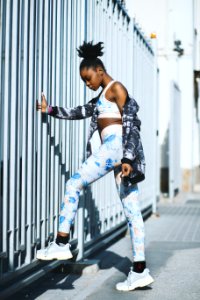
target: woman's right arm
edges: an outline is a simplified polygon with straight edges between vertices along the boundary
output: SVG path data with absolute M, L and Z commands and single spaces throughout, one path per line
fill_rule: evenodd
M 40 105 L 37 101 L 36 108 L 37 110 L 41 110 L 42 113 L 45 113 L 53 117 L 61 119 L 72 120 L 78 120 L 87 118 L 92 116 L 96 103 L 97 97 L 96 97 L 91 100 L 86 104 L 81 106 L 82 105 L 72 108 L 64 108 L 56 106 L 49 106 L 43 93 L 41 97 L 42 99 L 41 103 Z

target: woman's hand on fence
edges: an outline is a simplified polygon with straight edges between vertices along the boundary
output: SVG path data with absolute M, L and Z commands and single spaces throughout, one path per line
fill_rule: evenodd
M 132 173 L 133 169 L 134 168 L 130 167 L 132 166 L 126 163 L 123 163 L 122 166 L 122 177 L 130 176 L 129 175 L 131 171 Z
M 42 113 L 46 113 L 48 105 L 45 95 L 42 93 L 41 94 L 41 103 L 38 102 L 38 100 L 36 100 L 36 109 L 37 111 L 41 110 Z

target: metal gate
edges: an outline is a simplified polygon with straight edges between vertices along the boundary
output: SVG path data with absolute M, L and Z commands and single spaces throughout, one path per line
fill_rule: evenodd
M 36 250 L 46 245 L 49 239 L 53 239 L 57 231 L 59 209 L 64 193 L 65 181 L 79 168 L 85 157 L 85 144 L 88 126 L 88 121 L 62 121 L 43 116 L 35 110 L 35 100 L 40 98 L 41 91 L 45 93 L 49 104 L 70 107 L 83 104 L 93 97 L 94 93 L 86 89 L 79 77 L 79 59 L 75 50 L 85 40 L 103 41 L 105 45 L 105 55 L 103 59 L 108 72 L 116 79 L 121 81 L 140 104 L 140 116 L 142 120 L 142 136 L 147 162 L 147 180 L 140 185 L 142 210 L 155 204 L 156 192 L 155 182 L 158 174 L 154 164 L 156 153 L 156 83 L 156 59 L 150 44 L 143 35 L 137 25 L 129 17 L 119 1 L 100 0 L 96 1 L 81 0 L 77 1 L 53 0 L 8 0 L 0 2 L 0 160 L 1 164 L 0 177 L 0 228 L 1 240 L 0 245 L 1 277 L 3 283 L 36 264 L 35 256 Z M 86 189 L 80 198 L 79 209 L 71 237 L 72 241 L 79 251 L 79 259 L 84 258 L 94 251 L 101 241 L 114 237 L 126 228 L 121 204 L 114 187 L 113 174 L 111 173 Z

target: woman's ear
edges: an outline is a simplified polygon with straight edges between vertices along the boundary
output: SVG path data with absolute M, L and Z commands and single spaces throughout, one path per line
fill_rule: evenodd
M 105 74 L 104 73 L 104 71 L 102 67 L 98 66 L 96 69 L 97 72 L 101 75 Z

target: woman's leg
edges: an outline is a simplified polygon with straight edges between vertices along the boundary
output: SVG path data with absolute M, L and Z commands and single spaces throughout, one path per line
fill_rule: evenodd
M 119 164 L 121 157 L 121 137 L 115 134 L 113 134 L 104 139 L 104 143 L 100 147 L 98 151 L 92 155 L 85 161 L 77 172 L 67 181 L 65 193 L 64 200 L 61 205 L 60 215 L 59 220 L 59 234 L 63 235 L 65 234 L 69 234 L 71 225 L 73 224 L 76 213 L 78 208 L 79 196 L 82 189 L 93 182 L 97 180 L 112 170 L 113 170 L 116 165 Z
M 57 237 L 55 242 L 51 243 L 47 248 L 38 250 L 36 257 L 43 260 L 60 259 L 68 259 L 72 257 L 72 254 L 70 250 L 70 246 L 68 242 L 68 236 L 78 208 L 79 196 L 82 189 L 91 183 L 95 181 L 109 172 L 115 168 L 120 162 L 122 154 L 122 146 L 121 148 L 122 141 L 121 137 L 118 133 L 116 134 L 110 134 L 104 136 L 103 143 L 98 150 L 85 161 L 77 172 L 67 181 L 65 193 L 64 200 L 61 205 L 61 208 L 59 220 L 59 229 Z
M 135 289 L 139 287 L 143 287 L 151 284 L 154 280 L 150 274 L 149 275 L 149 270 L 146 266 L 144 246 L 144 224 L 140 209 L 138 198 L 138 189 L 137 184 L 130 185 L 126 184 L 121 176 L 121 169 L 122 168 L 118 167 L 114 170 L 116 182 L 118 192 L 121 199 L 129 227 L 133 251 L 133 259 L 134 257 L 133 267 L 129 273 L 127 279 L 124 281 L 116 284 L 116 289 L 120 291 L 130 291 Z
M 133 254 L 134 262 L 138 262 L 145 261 L 144 238 L 144 224 L 142 216 L 138 199 L 138 193 L 139 193 L 137 184 L 130 185 L 126 185 L 123 178 L 121 178 L 121 166 L 117 166 L 114 170 L 115 179 L 118 192 L 120 199 L 121 199 L 124 211 L 128 224 L 130 232 Z

